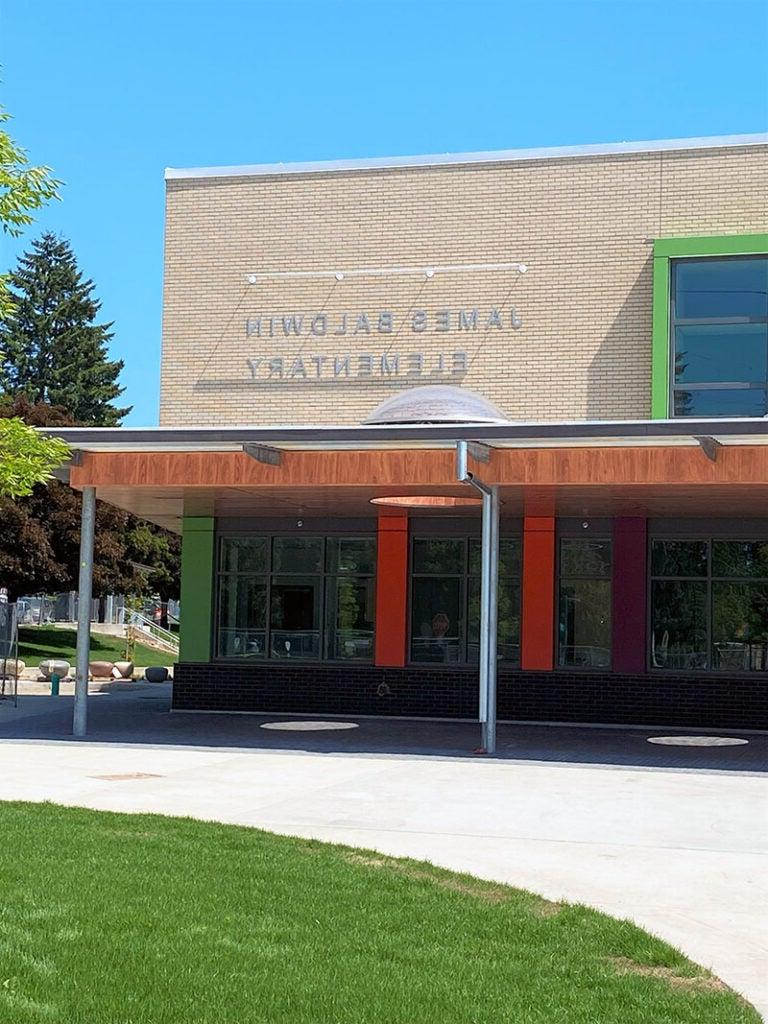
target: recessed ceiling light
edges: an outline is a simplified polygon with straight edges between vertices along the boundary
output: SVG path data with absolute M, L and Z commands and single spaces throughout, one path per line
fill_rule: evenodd
M 746 745 L 749 741 L 743 738 L 712 736 L 668 736 L 650 737 L 647 741 L 652 744 L 675 746 L 705 747 Z
M 265 730 L 282 731 L 315 731 L 338 730 L 349 730 L 358 728 L 357 723 L 348 722 L 312 721 L 283 721 L 281 722 L 274 722 L 262 723 L 260 727 Z
M 482 498 L 433 495 L 406 495 L 404 496 L 383 496 L 370 499 L 372 504 L 405 507 L 413 507 L 448 508 L 466 506 L 474 506 L 478 507 L 482 505 Z

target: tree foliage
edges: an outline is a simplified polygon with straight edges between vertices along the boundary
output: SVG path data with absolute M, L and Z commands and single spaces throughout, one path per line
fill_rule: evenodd
M 19 418 L 0 419 L 0 496 L 16 498 L 32 494 L 34 486 L 50 479 L 55 468 L 65 462 L 71 452 L 69 446 L 61 439 L 43 436 Z
M 0 496 L 0 585 L 8 588 L 11 601 L 24 594 L 47 593 L 76 589 L 78 580 L 81 509 L 81 494 L 55 479 L 46 484 L 36 486 L 28 497 L 14 501 Z M 94 597 L 114 593 L 160 596 L 164 600 L 179 597 L 179 537 L 101 501 L 97 501 L 94 550 Z M 62 408 L 30 403 L 23 395 L 0 403 L 0 425 L 11 417 L 17 417 L 34 426 L 69 426 L 73 421 Z
M 33 214 L 49 201 L 58 198 L 58 189 L 61 183 L 52 177 L 50 167 L 30 165 L 25 151 L 11 137 L 7 130 L 0 127 L 0 223 L 5 233 L 16 236 L 33 221 Z M 7 315 L 11 307 L 5 276 L 0 278 L 0 316 Z M 8 112 L 0 108 L 0 126 L 11 120 Z
M 0 323 L 0 387 L 11 396 L 23 395 L 32 404 L 42 403 L 61 407 L 79 424 L 114 426 L 131 410 L 111 404 L 125 391 L 116 383 L 124 363 L 108 359 L 108 344 L 112 336 L 110 323 L 95 323 L 101 304 L 93 297 L 94 282 L 84 279 L 68 241 L 45 232 L 19 260 L 16 268 L 8 277 L 13 306 Z

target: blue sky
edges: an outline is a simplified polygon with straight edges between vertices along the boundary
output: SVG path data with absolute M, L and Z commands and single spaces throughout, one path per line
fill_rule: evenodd
M 495 149 L 756 132 L 768 128 L 768 0 L 588 0 L 515 2 L 400 0 L 216 0 L 4 0 L 0 22 L 1 103 L 15 116 L 10 129 L 35 162 L 50 164 L 65 183 L 61 201 L 48 208 L 19 243 L 4 239 L 0 270 L 9 268 L 24 245 L 45 228 L 69 237 L 85 273 L 95 280 L 104 318 L 116 321 L 113 354 L 125 360 L 125 399 L 135 407 L 126 423 L 145 426 L 157 422 L 161 313 L 164 168 Z

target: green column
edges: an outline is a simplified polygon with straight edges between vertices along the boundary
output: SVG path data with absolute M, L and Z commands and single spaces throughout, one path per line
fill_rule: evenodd
M 652 324 L 652 364 L 651 415 L 652 419 L 664 419 L 670 416 L 670 362 L 671 356 L 669 318 L 670 276 L 670 261 L 668 257 L 655 255 L 653 259 L 653 301 Z
M 206 662 L 211 661 L 213 617 L 215 520 L 211 517 L 184 517 L 182 530 L 181 581 L 180 646 L 179 661 L 184 662 Z

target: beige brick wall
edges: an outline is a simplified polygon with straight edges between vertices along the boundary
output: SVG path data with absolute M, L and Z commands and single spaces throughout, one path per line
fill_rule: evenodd
M 768 231 L 768 152 L 764 146 L 496 163 L 268 176 L 168 180 L 167 199 L 161 425 L 236 425 L 356 423 L 401 387 L 438 380 L 462 384 L 489 397 L 513 420 L 649 417 L 650 413 L 651 293 L 651 238 Z M 248 285 L 248 273 L 323 271 L 524 261 L 529 272 L 487 270 L 424 276 L 263 278 Z M 401 357 L 398 378 L 334 379 L 333 356 L 371 354 L 378 366 L 382 353 Z M 435 330 L 437 310 L 459 311 L 476 308 L 484 319 L 493 308 L 500 310 L 505 326 L 466 332 Z M 312 314 L 326 314 L 332 331 L 345 311 L 352 316 L 347 336 L 307 334 Z M 468 353 L 466 374 L 434 373 L 441 353 L 448 369 L 457 350 Z M 284 338 L 280 316 L 304 315 L 303 336 Z M 415 334 L 409 326 L 415 309 L 428 312 L 428 331 Z M 393 313 L 394 332 L 378 334 L 376 318 L 380 309 Z M 350 332 L 359 311 L 371 315 L 371 335 Z M 284 376 L 266 377 L 268 359 L 283 359 Z M 262 316 L 262 336 L 246 335 L 246 320 Z M 519 330 L 508 324 L 512 306 L 523 321 Z M 422 375 L 414 375 L 415 354 L 425 355 Z M 278 316 L 271 339 L 265 316 Z M 254 376 L 247 359 L 261 360 Z

